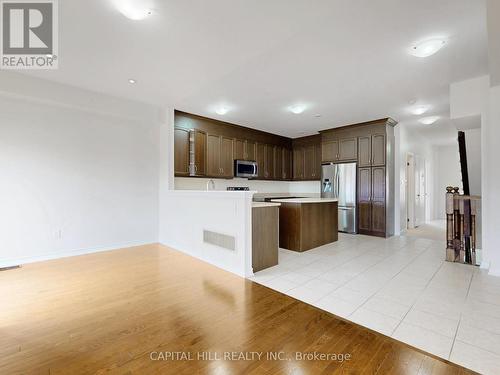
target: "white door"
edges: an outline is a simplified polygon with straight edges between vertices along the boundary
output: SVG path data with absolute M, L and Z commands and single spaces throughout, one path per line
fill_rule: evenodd
M 415 189 L 415 206 L 414 210 L 415 220 L 415 226 L 417 227 L 425 222 L 425 207 L 426 191 L 425 160 L 416 154 L 415 159 L 414 177 Z

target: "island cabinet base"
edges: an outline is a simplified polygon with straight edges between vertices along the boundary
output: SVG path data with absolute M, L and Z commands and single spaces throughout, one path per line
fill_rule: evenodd
M 274 266 L 278 264 L 278 258 L 279 242 L 278 238 L 279 228 L 279 206 L 273 206 L 271 207 L 260 207 L 252 209 L 252 264 L 253 272 L 257 272 L 264 269 Z
M 315 248 L 338 240 L 338 202 L 324 202 L 322 203 L 282 203 L 279 209 L 279 244 L 280 248 L 301 252 Z

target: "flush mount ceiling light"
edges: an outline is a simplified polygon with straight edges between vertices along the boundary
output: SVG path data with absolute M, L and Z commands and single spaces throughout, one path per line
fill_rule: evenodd
M 142 20 L 152 15 L 153 14 L 153 10 L 147 6 L 147 2 L 136 0 L 111 0 L 120 13 L 121 13 L 126 17 L 132 20 Z
M 415 115 L 421 115 L 425 113 L 429 110 L 429 106 L 423 105 L 419 105 L 421 106 L 417 106 L 411 109 L 410 112 Z
M 223 106 L 219 107 L 215 110 L 215 112 L 220 115 L 226 115 L 224 114 L 228 113 L 229 109 L 227 107 Z
M 438 52 L 447 42 L 443 39 L 435 38 L 418 43 L 412 46 L 410 53 L 415 56 L 424 58 L 432 55 Z
M 439 118 L 438 116 L 429 116 L 431 117 L 426 117 L 419 120 L 422 124 L 429 125 L 431 125 L 435 123 Z
M 135 84 L 138 82 L 134 79 L 130 78 L 129 80 L 128 78 L 128 83 L 131 84 Z
M 304 112 L 306 108 L 304 105 L 298 104 L 299 105 L 294 105 L 289 107 L 289 109 L 292 113 L 296 114 L 300 114 Z

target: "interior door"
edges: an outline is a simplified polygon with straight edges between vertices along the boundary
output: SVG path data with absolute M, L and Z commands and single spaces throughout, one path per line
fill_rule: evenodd
M 415 188 L 415 193 L 414 197 L 415 201 L 414 212 L 414 222 L 416 227 L 422 225 L 425 221 L 425 162 L 423 158 L 415 154 L 414 180 Z

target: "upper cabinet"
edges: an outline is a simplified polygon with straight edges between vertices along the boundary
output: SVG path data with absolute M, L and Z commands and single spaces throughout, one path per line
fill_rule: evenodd
M 350 137 L 348 138 L 341 138 L 339 141 L 339 154 L 338 161 L 353 161 L 357 160 L 358 153 L 357 152 L 357 137 Z
M 240 139 L 235 139 L 234 142 L 234 159 L 237 160 L 246 160 L 245 153 L 245 141 Z
M 358 147 L 359 151 L 358 156 L 358 167 L 375 166 L 384 166 L 386 163 L 386 138 L 385 134 L 374 134 L 372 135 L 362 136 L 358 138 Z
M 338 161 L 339 157 L 339 143 L 337 139 L 328 141 L 322 143 L 321 148 L 321 158 L 322 162 L 326 163 L 327 162 L 334 162 Z
M 207 138 L 207 177 L 214 177 L 229 178 L 233 177 L 233 172 L 234 148 L 233 139 L 221 136 L 209 134 Z
M 285 180 L 291 180 L 293 176 L 292 173 L 292 151 L 289 149 L 285 148 L 284 150 L 283 148 L 283 164 L 282 179 Z
M 293 180 L 319 180 L 321 177 L 322 149 L 320 136 L 309 136 L 296 139 L 293 140 Z
M 255 161 L 256 159 L 256 143 L 252 141 L 246 140 L 245 143 L 245 149 L 244 159 L 246 160 Z
M 180 128 L 174 128 L 174 167 L 175 175 L 180 176 L 189 176 L 189 130 Z

